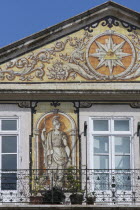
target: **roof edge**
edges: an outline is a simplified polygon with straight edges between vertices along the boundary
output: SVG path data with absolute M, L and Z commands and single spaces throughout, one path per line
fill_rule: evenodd
M 69 27 L 75 24 L 76 21 L 82 21 L 82 20 L 86 15 L 86 19 L 90 18 L 90 17 L 95 14 L 92 14 L 98 12 L 108 7 L 110 9 L 112 8 L 122 10 L 123 13 L 129 14 L 130 18 L 130 22 L 132 18 L 132 24 L 136 26 L 140 25 L 139 24 L 140 18 L 140 13 L 137 12 L 119 4 L 112 1 L 108 1 L 91 9 L 77 15 L 61 22 L 57 24 L 42 30 L 38 32 L 26 37 L 22 39 L 12 43 L 4 47 L 0 48 L 0 63 L 6 62 L 7 60 L 12 59 L 13 59 L 12 56 L 6 59 L 2 59 L 3 56 L 4 58 L 7 53 L 9 55 L 13 54 L 13 57 L 15 57 L 15 51 L 18 51 L 15 49 L 20 49 L 24 47 L 25 49 L 26 50 L 33 43 L 45 38 L 53 33 L 57 33 L 62 30 L 63 27 Z M 16 55 L 17 57 L 27 52 L 24 52 L 20 54 L 16 53 Z M 33 50 L 33 48 L 30 49 Z M 30 51 L 29 48 L 28 51 Z M 135 21 L 135 25 L 134 23 Z

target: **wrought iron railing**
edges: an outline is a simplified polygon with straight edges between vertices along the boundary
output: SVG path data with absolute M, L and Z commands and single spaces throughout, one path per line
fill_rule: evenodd
M 116 205 L 131 204 L 140 205 L 140 169 L 130 170 L 97 170 L 87 169 L 89 170 L 81 169 L 82 170 L 71 168 L 67 168 L 69 169 L 61 170 L 52 169 L 48 170 L 28 170 L 6 171 L 1 171 L 0 176 L 0 203 L 20 203 L 43 204 L 71 204 L 70 200 L 71 194 L 81 194 L 82 199 L 81 203 L 88 203 L 88 199 L 90 198 L 90 201 L 97 205 L 99 204 L 106 205 Z

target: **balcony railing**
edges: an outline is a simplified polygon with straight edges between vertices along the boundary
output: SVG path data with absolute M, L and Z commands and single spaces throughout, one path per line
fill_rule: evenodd
M 19 203 L 42 204 L 71 204 L 70 199 L 71 194 L 82 194 L 82 203 L 84 204 L 88 203 L 89 197 L 93 199 L 95 205 L 122 205 L 127 204 L 140 205 L 140 170 L 137 169 L 133 170 L 97 170 L 87 169 L 89 170 L 81 169 L 82 170 L 70 168 L 63 170 L 50 169 L 52 170 L 27 170 L 5 171 L 1 171 L 0 176 L 0 203 Z

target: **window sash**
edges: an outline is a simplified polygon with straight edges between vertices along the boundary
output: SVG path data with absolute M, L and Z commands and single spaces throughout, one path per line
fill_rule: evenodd
M 93 134 L 110 134 L 108 135 L 112 134 L 113 135 L 118 134 L 116 135 L 120 134 L 129 135 L 127 134 L 131 135 L 132 133 L 132 128 L 131 126 L 132 122 L 131 118 L 113 117 L 114 118 L 107 117 L 109 118 L 105 118 L 99 117 L 101 118 L 94 117 L 96 118 L 92 117 L 90 119 L 90 133 Z M 114 129 L 114 124 L 115 120 L 122 121 L 129 121 L 129 129 L 128 131 L 126 130 L 127 131 L 123 130 L 125 131 L 121 130 L 123 131 L 118 131 Z M 104 131 L 100 130 L 101 131 L 94 130 L 94 120 L 96 121 L 100 120 L 98 121 L 102 120 L 105 121 L 103 120 L 108 120 L 108 131 Z
M 15 190 L 13 191 L 17 190 L 17 181 L 16 177 L 17 177 L 18 162 L 18 157 L 19 139 L 19 120 L 16 118 L 10 118 L 6 117 L 8 118 L 1 118 L 0 121 L 0 168 L 1 172 L 0 179 L 0 189 L 5 191 L 6 190 L 11 190 L 9 191 Z M 16 136 L 16 152 L 2 152 L 2 137 L 5 136 Z M 17 130 L 1 130 L 2 120 L 16 120 L 17 122 Z M 5 155 L 5 158 L 8 158 L 9 155 L 9 158 L 12 154 L 13 155 L 14 161 L 16 165 L 15 166 L 17 167 L 9 169 L 8 170 L 5 168 L 2 169 L 2 160 L 4 157 Z M 15 177 L 16 178 L 12 181 L 11 177 Z M 8 187 L 8 182 L 10 182 L 9 185 Z M 6 179 L 4 178 L 5 176 L 6 178 Z
M 101 117 L 91 117 L 90 120 L 90 127 L 89 142 L 90 140 L 89 145 L 90 145 L 89 149 L 91 156 L 90 154 L 89 166 L 90 164 L 89 168 L 94 168 L 94 156 L 100 155 L 101 156 L 105 155 L 104 156 L 109 154 L 109 169 L 115 169 L 115 156 L 130 156 L 130 168 L 132 168 L 131 151 L 132 131 L 132 118 L 130 117 L 112 117 L 114 118 L 108 117 L 103 118 Z M 101 137 L 99 136 L 104 136 L 109 138 L 109 153 L 99 152 L 99 153 L 94 151 L 94 137 L 97 137 L 95 136 Z M 130 138 L 130 143 L 129 148 L 130 146 L 130 150 L 129 152 L 125 152 L 121 153 L 115 152 L 115 137 L 126 137 Z M 109 127 L 109 131 L 105 132 L 99 131 L 93 131 L 93 122 L 94 118 L 96 120 L 108 120 Z M 129 130 L 131 131 L 124 131 L 126 132 L 118 131 L 119 132 L 114 131 L 114 120 L 128 120 L 129 122 Z
M 94 167 L 95 159 L 94 157 L 97 156 L 109 156 L 109 168 L 107 169 L 115 169 L 115 156 L 122 156 L 122 157 L 129 156 L 131 157 L 131 138 L 130 136 L 126 136 L 130 138 L 129 144 L 130 150 L 130 152 L 124 153 L 119 153 L 115 152 L 115 142 L 114 137 L 116 136 L 108 136 L 109 138 L 109 151 L 108 153 L 100 152 L 99 153 L 95 152 L 94 151 L 94 141 L 95 141 L 94 137 L 98 136 L 96 135 L 92 135 L 92 141 L 93 141 L 92 145 L 93 149 L 92 147 L 92 153 L 90 153 L 94 155 L 92 155 L 93 157 L 93 169 Z M 131 167 L 131 163 L 130 164 L 130 169 Z M 131 158 L 130 158 L 130 162 L 131 162 Z M 105 169 L 107 168 L 103 168 L 101 169 Z M 100 134 L 99 136 L 101 136 Z M 127 167 L 126 169 L 128 169 Z

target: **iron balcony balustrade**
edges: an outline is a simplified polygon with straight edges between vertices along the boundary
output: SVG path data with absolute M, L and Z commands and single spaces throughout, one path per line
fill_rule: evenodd
M 1 171 L 0 176 L 0 203 L 28 203 L 33 204 L 37 203 L 42 204 L 47 204 L 49 201 L 45 201 L 46 195 L 49 200 L 50 198 L 50 204 L 58 203 L 65 204 L 70 204 L 70 200 L 69 196 L 74 193 L 75 194 L 81 193 L 83 196 L 82 204 L 86 204 L 88 197 L 94 197 L 95 205 L 101 204 L 102 205 L 120 205 L 127 204 L 140 205 L 140 169 L 130 170 L 103 170 L 83 169 L 67 168 L 69 169 L 59 170 L 54 169 L 46 170 L 25 170 Z M 57 194 L 57 190 L 59 193 L 64 195 L 61 201 Z

